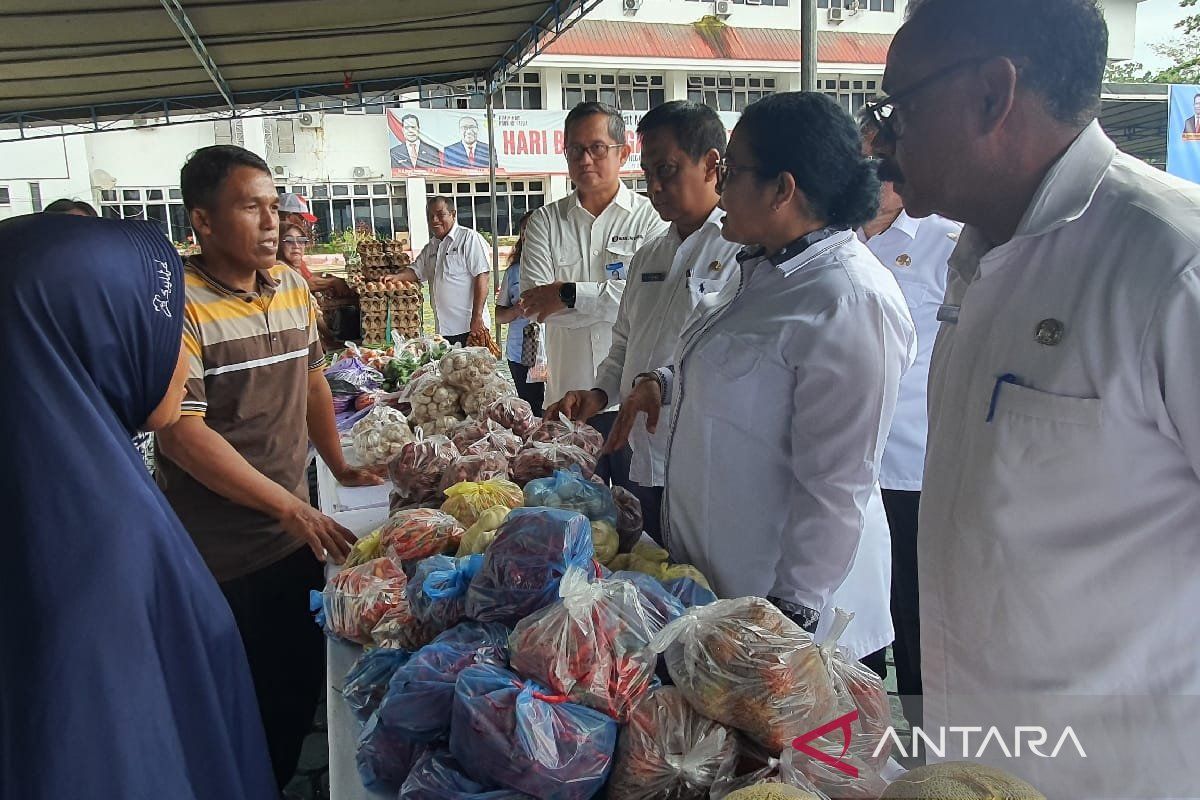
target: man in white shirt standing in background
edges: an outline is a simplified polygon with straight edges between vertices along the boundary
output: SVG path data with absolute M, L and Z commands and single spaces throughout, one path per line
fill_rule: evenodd
M 427 212 L 431 238 L 409 268 L 400 273 L 401 280 L 417 280 L 429 286 L 431 305 L 435 312 L 437 332 L 452 344 L 465 345 L 469 334 L 485 332 L 490 325 L 486 302 L 489 290 L 488 274 L 491 270 L 486 240 L 476 231 L 457 224 L 456 213 L 449 199 L 441 195 L 428 198 Z
M 724 240 L 721 233 L 722 210 L 718 208 L 717 165 L 724 152 L 727 138 L 723 122 L 714 110 L 704 105 L 675 100 L 652 109 L 640 121 L 637 132 L 642 143 L 641 162 L 651 203 L 670 228 L 641 247 L 634 255 L 612 335 L 612 348 L 597 370 L 595 388 L 571 390 L 549 412 L 561 412 L 574 419 L 588 419 L 629 393 L 635 377 L 670 362 L 687 318 L 701 295 L 718 291 L 738 268 L 735 258 L 741 246 Z M 641 420 L 631 433 L 632 463 L 629 476 L 642 503 L 645 531 L 661 544 L 661 502 L 664 483 L 667 425 L 650 435 Z
M 667 228 L 648 199 L 631 191 L 620 182 L 620 170 L 631 153 L 621 112 L 604 104 L 589 101 L 575 106 L 564 123 L 564 152 L 575 191 L 563 199 L 535 211 L 528 222 L 521 272 L 522 305 L 524 316 L 546 322 L 547 381 L 546 400 L 554 403 L 571 390 L 587 390 L 596 386 L 596 369 L 609 353 L 613 329 L 632 257 L 637 249 Z M 616 484 L 629 487 L 630 450 L 602 457 L 596 473 Z M 614 396 L 609 407 L 588 421 L 606 437 L 616 416 Z
M 917 332 L 917 359 L 902 378 L 897 403 L 881 463 L 879 479 L 890 531 L 892 557 L 891 612 L 895 634 L 893 649 L 898 691 L 909 725 L 921 726 L 920 702 L 921 690 L 919 600 L 917 568 L 917 527 L 928 429 L 927 390 L 930 360 L 939 325 L 937 313 L 946 291 L 949 258 L 956 244 L 961 225 L 934 214 L 919 219 L 909 216 L 885 171 L 881 176 L 880 205 L 876 218 L 858 230 L 856 235 L 895 277 L 903 293 Z M 860 122 L 867 151 L 877 130 L 868 114 Z M 885 651 L 879 651 L 862 660 L 879 671 L 885 669 Z

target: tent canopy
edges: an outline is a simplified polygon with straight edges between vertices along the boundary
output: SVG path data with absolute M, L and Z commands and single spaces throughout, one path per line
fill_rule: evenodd
M 5 0 L 0 6 L 0 126 L 26 129 L 46 124 L 71 123 L 87 126 L 140 114 L 162 116 L 210 111 L 231 115 L 247 109 L 296 110 L 305 97 L 346 97 L 357 104 L 428 82 L 442 83 L 465 79 L 493 89 L 598 1 L 494 0 L 221 0 Z

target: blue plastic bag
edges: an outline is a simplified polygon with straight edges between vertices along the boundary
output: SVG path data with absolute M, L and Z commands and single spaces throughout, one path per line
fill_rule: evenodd
M 662 583 L 652 576 L 631 570 L 620 570 L 612 573 L 610 579 L 627 581 L 634 584 L 638 591 L 640 601 L 652 634 L 656 633 L 668 623 L 683 614 L 685 610 L 683 605 Z
M 502 667 L 507 665 L 507 642 L 467 641 L 444 641 L 432 643 L 422 648 L 394 672 L 378 710 L 380 721 L 389 729 L 416 741 L 433 743 L 445 740 L 450 735 L 451 715 L 455 685 L 461 672 L 475 664 L 488 664 Z
M 354 664 L 345 677 L 342 693 L 352 711 L 360 721 L 365 721 L 377 710 L 386 692 L 392 676 L 398 667 L 407 662 L 411 655 L 408 651 L 389 648 L 375 648 L 364 653 Z
M 476 647 L 498 647 L 506 651 L 509 636 L 511 632 L 508 627 L 499 623 L 481 623 L 470 620 L 466 620 L 436 636 L 431 643 L 451 643 L 464 642 Z
M 380 722 L 378 714 L 373 714 L 365 724 L 359 738 L 356 756 L 356 766 L 364 786 L 369 789 L 381 788 L 396 791 L 403 783 L 415 763 L 428 750 L 426 745 L 390 730 Z
M 487 787 L 471 779 L 465 774 L 449 752 L 443 750 L 427 754 L 414 766 L 400 791 L 398 800 L 532 800 L 529 795 L 512 790 Z
M 455 691 L 450 751 L 469 776 L 480 783 L 502 786 L 542 798 L 561 800 L 586 800 L 601 790 L 611 768 L 617 733 L 617 722 L 600 712 L 567 701 L 560 696 L 549 696 L 537 684 L 521 680 L 514 672 L 498 667 L 482 665 L 469 667 L 461 673 Z
M 484 559 L 482 554 L 458 558 L 442 555 L 431 556 L 418 562 L 407 587 L 407 597 L 413 616 L 439 632 L 456 624 L 465 617 L 466 594 L 472 579 L 482 566 Z
M 716 601 L 717 597 L 712 591 L 690 578 L 684 577 L 670 580 L 664 583 L 664 587 L 687 608 L 707 605 Z
M 582 514 L 592 521 L 604 521 L 615 527 L 617 519 L 617 509 L 610 489 L 584 478 L 577 466 L 569 470 L 556 470 L 552 476 L 530 481 L 524 488 L 525 507 L 536 507 L 560 508 Z
M 466 603 L 467 616 L 478 621 L 503 623 L 511 626 L 535 611 L 557 601 L 560 579 L 570 565 L 591 571 L 594 554 L 590 522 L 583 515 L 560 509 L 538 508 L 520 508 L 512 511 L 498 530 L 497 537 L 484 555 L 484 563 L 471 582 Z

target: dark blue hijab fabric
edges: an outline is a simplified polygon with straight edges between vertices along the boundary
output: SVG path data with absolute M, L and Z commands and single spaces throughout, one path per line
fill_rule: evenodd
M 0 485 L 3 491 L 0 566 L 0 798 L 16 800 L 278 800 L 244 649 L 227 603 L 175 514 L 154 485 L 129 437 L 163 398 L 178 359 L 183 320 L 184 288 L 180 258 L 154 224 L 49 214 L 0 221 L 0 449 Z

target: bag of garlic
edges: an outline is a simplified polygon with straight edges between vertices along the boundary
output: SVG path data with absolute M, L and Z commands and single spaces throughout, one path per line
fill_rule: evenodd
M 454 348 L 440 361 L 440 369 L 443 380 L 449 385 L 470 392 L 479 390 L 486 386 L 495 374 L 498 364 L 497 360 L 485 347 Z
M 459 415 L 461 393 L 459 389 L 449 384 L 434 370 L 412 379 L 403 398 L 411 404 L 410 419 L 414 426 Z
M 372 466 L 386 463 L 414 438 L 405 415 L 396 409 L 385 405 L 377 405 L 352 427 L 351 436 L 356 456 L 363 466 Z
M 498 374 L 493 374 L 481 387 L 466 392 L 461 399 L 462 408 L 468 415 L 478 416 L 483 409 L 503 397 L 516 395 L 515 385 Z

